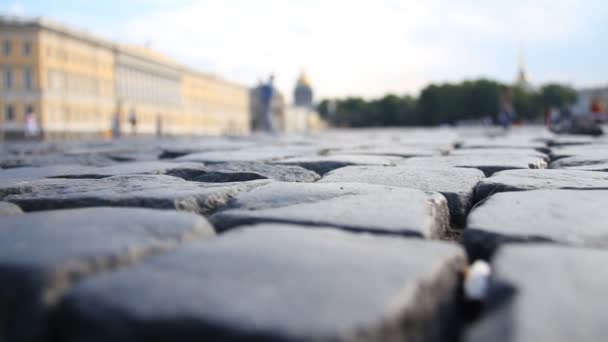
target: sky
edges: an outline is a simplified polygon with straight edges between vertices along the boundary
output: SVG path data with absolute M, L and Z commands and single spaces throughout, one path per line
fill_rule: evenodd
M 147 45 L 185 64 L 249 86 L 273 73 L 279 88 L 289 97 L 299 73 L 304 69 L 313 83 L 317 98 L 327 98 L 351 96 L 376 97 L 389 93 L 415 95 L 429 83 L 455 82 L 483 77 L 509 82 L 514 82 L 522 51 L 529 80 L 535 85 L 550 82 L 564 83 L 577 87 L 608 86 L 608 0 L 512 0 L 508 1 L 388 0 L 102 0 L 0 0 L 0 13 L 21 16 L 43 16 L 121 43 Z

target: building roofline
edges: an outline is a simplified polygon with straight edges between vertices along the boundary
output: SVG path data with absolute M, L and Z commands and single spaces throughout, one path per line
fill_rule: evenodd
M 0 26 L 27 27 L 35 29 L 43 29 L 78 40 L 109 49 L 113 51 L 167 67 L 173 68 L 183 73 L 189 73 L 201 77 L 210 78 L 216 81 L 232 86 L 247 89 L 250 88 L 239 83 L 228 80 L 216 74 L 202 71 L 173 60 L 172 58 L 154 50 L 148 49 L 144 47 L 126 45 L 106 39 L 100 37 L 83 29 L 75 29 L 50 19 L 43 17 L 26 17 L 6 15 L 0 15 Z

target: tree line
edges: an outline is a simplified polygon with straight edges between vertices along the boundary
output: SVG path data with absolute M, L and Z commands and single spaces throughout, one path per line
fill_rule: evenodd
M 318 104 L 319 114 L 334 125 L 353 127 L 384 126 L 428 126 L 444 124 L 455 124 L 465 121 L 478 121 L 482 120 L 496 122 L 500 108 L 501 94 L 508 86 L 486 78 L 458 83 L 430 84 L 423 89 L 417 98 L 409 95 L 400 96 L 392 94 L 376 99 L 368 100 L 358 97 L 351 97 L 343 99 L 325 99 Z M 577 97 L 575 90 L 568 86 L 550 82 L 537 89 L 518 86 L 511 87 L 513 96 L 513 106 L 517 115 L 516 121 L 541 122 L 548 108 L 555 106 L 561 108 L 574 103 Z

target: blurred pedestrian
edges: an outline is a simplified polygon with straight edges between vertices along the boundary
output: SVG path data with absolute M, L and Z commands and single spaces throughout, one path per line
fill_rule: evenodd
M 513 104 L 513 90 L 509 87 L 504 87 L 501 93 L 500 100 L 500 106 L 499 121 L 501 126 L 506 130 L 510 128 L 515 117 L 515 112 Z
M 132 108 L 129 115 L 129 122 L 131 126 L 131 133 L 132 135 L 136 135 L 137 121 L 137 116 L 136 112 L 134 108 Z
M 162 117 L 160 113 L 157 113 L 156 118 L 156 135 L 157 137 L 161 137 L 162 135 Z
M 548 127 L 552 127 L 561 122 L 563 118 L 562 119 L 562 114 L 560 110 L 555 106 L 551 106 L 548 110 L 547 117 L 547 125 Z
M 112 137 L 116 139 L 116 138 L 120 138 L 121 134 L 121 130 L 120 113 L 118 110 L 113 117 L 111 126 L 112 132 Z
M 40 134 L 40 128 L 38 123 L 37 116 L 33 111 L 34 110 L 28 110 L 27 114 L 26 115 L 25 130 L 25 134 L 26 138 L 35 138 L 39 136 Z
M 261 100 L 264 116 L 264 127 L 267 132 L 271 133 L 275 133 L 275 128 L 273 108 L 272 104 L 274 96 L 274 75 L 270 75 L 267 83 L 262 85 L 261 90 Z

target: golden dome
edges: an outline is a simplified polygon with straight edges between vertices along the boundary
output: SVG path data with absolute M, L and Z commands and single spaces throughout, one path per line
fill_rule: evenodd
M 302 71 L 299 76 L 297 81 L 297 85 L 300 86 L 306 86 L 311 87 L 311 83 L 310 80 L 307 75 L 304 71 Z

